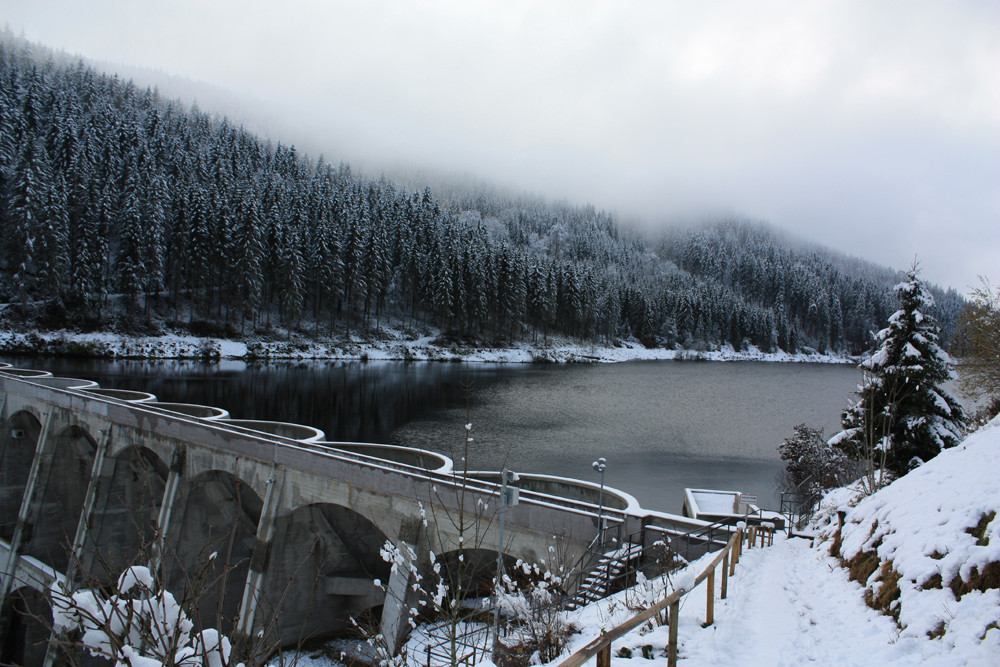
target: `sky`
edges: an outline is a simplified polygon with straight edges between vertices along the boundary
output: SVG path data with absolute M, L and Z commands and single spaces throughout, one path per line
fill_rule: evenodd
M 967 293 L 981 274 L 1000 284 L 1000 1 L 851 0 L 683 2 L 468 0 L 282 0 L 0 0 L 0 21 L 34 41 L 122 69 L 137 65 L 197 83 L 198 102 L 310 154 L 376 172 L 402 166 L 472 176 L 495 184 L 610 210 L 653 227 L 724 214 L 766 220 L 809 240 L 901 270 L 918 261 L 926 280 Z

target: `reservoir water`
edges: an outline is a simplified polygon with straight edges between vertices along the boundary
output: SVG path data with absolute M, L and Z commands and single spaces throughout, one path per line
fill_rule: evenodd
M 645 508 L 680 512 L 683 487 L 731 489 L 760 495 L 765 504 L 776 507 L 775 477 L 781 467 L 775 448 L 800 422 L 823 428 L 828 435 L 838 426 L 839 416 L 861 376 L 852 365 L 656 361 L 585 365 L 541 365 L 404 362 L 277 362 L 246 364 L 242 362 L 132 361 L 3 358 L 16 366 L 46 369 L 57 375 L 97 380 L 102 387 L 149 391 L 161 400 L 220 406 L 236 417 L 304 423 L 324 430 L 328 440 L 398 443 L 437 451 L 453 457 L 457 469 L 463 467 L 465 424 L 473 424 L 467 462 L 469 469 L 498 469 L 505 465 L 516 471 L 552 474 L 600 482 L 590 463 L 600 456 L 608 459 L 605 483 L 635 496 Z

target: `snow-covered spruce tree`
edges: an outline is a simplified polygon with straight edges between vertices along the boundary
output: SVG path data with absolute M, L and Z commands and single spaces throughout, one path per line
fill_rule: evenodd
M 895 287 L 901 307 L 889 318 L 888 326 L 876 334 L 877 349 L 860 364 L 865 378 L 857 393 L 857 398 L 842 415 L 842 430 L 828 441 L 853 457 L 868 461 L 872 490 L 883 484 L 876 482 L 876 469 L 898 477 L 960 441 L 965 416 L 960 405 L 942 386 L 950 378 L 950 360 L 938 344 L 939 330 L 934 318 L 927 314 L 933 303 L 933 297 L 919 278 L 916 265 L 906 273 L 907 280 Z

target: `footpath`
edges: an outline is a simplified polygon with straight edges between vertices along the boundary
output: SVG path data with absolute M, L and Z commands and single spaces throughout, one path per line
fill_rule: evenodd
M 743 551 L 736 578 L 730 583 L 728 600 L 716 600 L 714 626 L 701 628 L 705 615 L 704 595 L 694 594 L 686 597 L 686 605 L 682 607 L 679 631 L 679 663 L 693 667 L 730 665 L 748 667 L 753 666 L 796 667 L 807 664 L 849 667 L 933 665 L 943 667 L 1000 664 L 1000 657 L 945 652 L 941 642 L 920 638 L 900 638 L 899 629 L 891 618 L 867 607 L 863 600 L 863 591 L 823 548 L 810 548 L 807 539 L 780 539 L 776 536 L 773 546 Z

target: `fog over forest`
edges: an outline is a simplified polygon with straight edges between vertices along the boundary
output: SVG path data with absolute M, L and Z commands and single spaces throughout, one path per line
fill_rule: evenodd
M 1000 99 L 991 78 L 1000 67 L 1000 5 L 978 2 L 832 2 L 795 3 L 431 2 L 160 2 L 127 3 L 0 0 L 0 18 L 35 41 L 100 61 L 130 77 L 137 66 L 200 83 L 190 91 L 206 109 L 215 106 L 209 89 L 228 90 L 220 108 L 231 120 L 309 153 L 347 162 L 370 175 L 400 167 L 472 176 L 506 187 L 615 212 L 622 219 L 639 219 L 652 226 L 722 214 L 765 220 L 807 239 L 902 270 L 918 257 L 928 280 L 963 291 L 994 270 L 1000 251 L 1000 199 L 994 179 L 1000 168 Z
M 15 327 L 68 328 L 150 334 L 180 328 L 202 335 L 239 336 L 297 331 L 316 337 L 382 337 L 387 329 L 410 338 L 441 330 L 444 340 L 501 347 L 525 340 L 546 343 L 552 334 L 607 344 L 633 340 L 645 346 L 699 351 L 719 348 L 860 354 L 895 306 L 891 290 L 898 273 L 787 237 L 765 224 L 730 216 L 709 226 L 673 227 L 650 239 L 619 225 L 613 213 L 460 183 L 440 191 L 412 191 L 391 180 L 357 174 L 343 161 L 337 165 L 254 135 L 244 127 L 160 96 L 159 92 L 100 72 L 5 33 L 0 54 L 0 175 L 0 218 L 4 229 L 0 268 L 0 295 L 5 317 Z M 961 304 L 956 292 L 939 293 L 935 314 L 949 336 Z

